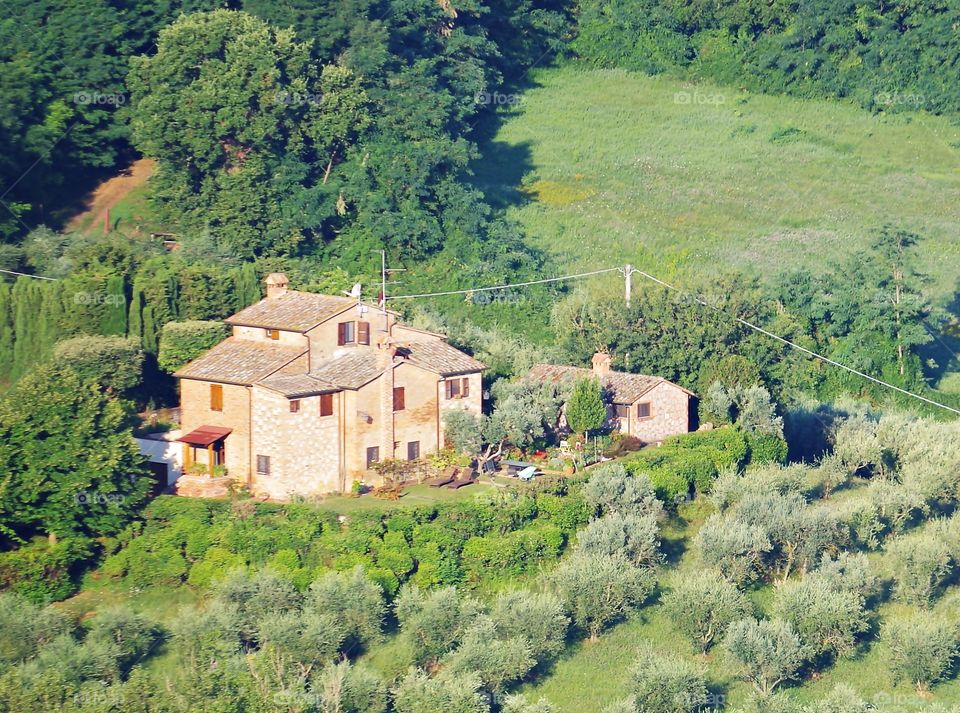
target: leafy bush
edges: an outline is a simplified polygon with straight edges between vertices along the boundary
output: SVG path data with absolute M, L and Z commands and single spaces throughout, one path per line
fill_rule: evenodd
M 751 463 L 786 463 L 788 452 L 788 444 L 783 438 L 770 434 L 750 434 L 747 438 L 749 450 L 749 459 Z
M 232 570 L 244 568 L 247 564 L 243 557 L 218 546 L 214 546 L 207 549 L 201 559 L 193 563 L 190 569 L 187 581 L 191 586 L 203 589 L 207 588 L 212 584 L 225 578 Z
M 37 604 L 60 600 L 74 593 L 78 588 L 73 574 L 78 565 L 93 555 L 92 542 L 84 538 L 65 538 L 52 545 L 43 539 L 10 551 L 0 553 L 0 590 L 10 590 Z
M 172 373 L 178 370 L 226 338 L 227 334 L 225 325 L 220 322 L 194 320 L 196 321 L 170 322 L 164 325 L 162 329 L 158 359 L 159 366 L 166 371 Z

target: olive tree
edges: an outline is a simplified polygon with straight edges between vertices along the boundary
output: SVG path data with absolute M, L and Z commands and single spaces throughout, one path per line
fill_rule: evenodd
M 634 709 L 637 713 L 687 713 L 700 710 L 707 702 L 708 694 L 705 669 L 678 656 L 657 654 L 651 646 L 647 645 L 640 648 L 631 671 L 631 690 L 633 695 Z
M 709 566 L 717 568 L 727 577 L 737 584 L 743 584 L 759 576 L 764 554 L 770 550 L 772 546 L 763 527 L 748 524 L 730 515 L 713 514 L 708 518 L 695 537 L 694 545 L 702 561 Z
M 466 630 L 457 648 L 444 659 L 445 669 L 453 674 L 473 672 L 480 676 L 483 686 L 495 693 L 499 693 L 507 683 L 520 679 L 536 664 L 530 643 L 524 636 L 504 636 L 499 632 L 493 620 L 486 616 L 481 616 Z
M 592 640 L 596 640 L 604 627 L 621 618 L 643 602 L 653 590 L 656 581 L 650 571 L 634 567 L 622 556 L 603 555 L 594 557 L 576 551 L 556 568 L 549 579 L 576 626 L 586 632 Z
M 587 555 L 597 556 L 622 554 L 634 566 L 654 566 L 661 561 L 659 529 L 656 517 L 652 515 L 629 515 L 611 514 L 595 520 L 577 534 L 577 549 Z
M 542 664 L 556 656 L 563 650 L 569 622 L 560 599 L 551 592 L 532 592 L 523 590 L 500 593 L 491 607 L 490 616 L 500 634 L 507 637 L 522 637 L 528 642 L 532 655 L 538 663 Z
M 410 585 L 401 589 L 395 603 L 395 611 L 402 635 L 406 638 L 412 650 L 414 661 L 421 665 L 435 662 L 454 648 L 473 624 L 482 611 L 479 603 L 474 598 L 462 596 L 453 586 L 426 592 L 415 586 Z
M 382 587 L 368 578 L 360 565 L 348 572 L 327 572 L 310 585 L 304 601 L 304 611 L 312 611 L 334 615 L 343 624 L 345 639 L 346 651 L 350 652 L 379 639 L 383 619 L 386 609 Z
M 457 675 L 441 674 L 435 677 L 429 677 L 423 670 L 415 669 L 409 672 L 393 690 L 394 698 L 393 710 L 397 713 L 436 713 L 441 710 L 445 713 L 489 713 L 490 707 L 487 698 L 481 690 L 481 679 L 476 673 Z
M 643 474 L 631 476 L 620 463 L 610 463 L 593 468 L 591 477 L 583 487 L 583 493 L 594 514 L 647 514 L 658 515 L 662 512 L 663 504 L 657 499 L 655 490 L 648 476 Z
M 745 678 L 751 682 L 760 694 L 765 696 L 771 694 L 780 683 L 794 678 L 810 652 L 790 623 L 777 619 L 769 620 L 765 619 L 757 620 L 748 618 L 733 623 L 729 626 L 724 641 L 724 648 Z
M 898 597 L 906 602 L 923 606 L 929 606 L 951 572 L 952 556 L 948 545 L 935 531 L 922 531 L 897 538 L 888 544 L 887 551 L 893 563 L 895 590 Z
M 670 619 L 704 654 L 715 640 L 722 637 L 731 623 L 749 616 L 752 612 L 752 607 L 744 594 L 718 571 L 702 570 L 693 573 L 678 575 L 672 588 L 663 598 L 665 611 Z
M 779 588 L 774 605 L 774 612 L 777 617 L 791 624 L 815 656 L 831 653 L 841 656 L 850 655 L 854 650 L 857 636 L 868 628 L 863 597 L 857 592 L 835 588 L 823 578 L 808 577 L 801 580 L 788 582 Z
M 889 653 L 889 665 L 895 679 L 909 681 L 916 687 L 918 693 L 924 694 L 931 685 L 946 677 L 958 653 L 958 635 L 957 622 L 928 614 L 924 614 L 902 619 L 890 619 L 881 630 L 881 638 L 886 643 Z

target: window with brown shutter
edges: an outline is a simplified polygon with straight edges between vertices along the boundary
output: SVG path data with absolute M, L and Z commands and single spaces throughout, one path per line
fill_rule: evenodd
M 342 346 L 343 345 L 355 343 L 355 324 L 352 320 L 351 321 L 338 323 L 338 345 Z
M 216 384 L 210 384 L 210 410 L 220 412 L 223 410 L 223 389 L 222 385 Z
M 445 382 L 446 386 L 446 398 L 449 399 L 459 398 L 461 394 L 460 387 L 461 389 L 461 380 L 457 379 L 450 379 Z
M 624 404 L 615 404 L 615 413 L 617 418 L 621 420 L 625 420 L 629 418 L 629 406 Z
M 280 336 L 279 330 L 273 329 L 267 329 L 265 330 L 267 338 L 274 340 L 279 340 Z
M 333 415 L 333 400 L 334 394 L 330 393 L 331 394 L 321 394 L 319 398 L 320 410 L 320 416 L 329 416 Z
M 358 338 L 357 340 L 359 344 L 368 345 L 370 344 L 370 322 L 360 321 L 357 324 L 357 330 Z
M 651 403 L 649 402 L 637 403 L 637 417 L 640 419 L 650 418 L 652 413 L 651 408 Z
M 393 392 L 393 411 L 403 411 L 405 408 L 405 391 L 404 387 L 394 387 Z
M 292 413 L 298 413 L 300 410 L 300 400 L 296 399 L 289 400 L 289 411 Z
M 469 396 L 469 378 L 463 378 L 461 381 L 461 395 L 465 398 Z

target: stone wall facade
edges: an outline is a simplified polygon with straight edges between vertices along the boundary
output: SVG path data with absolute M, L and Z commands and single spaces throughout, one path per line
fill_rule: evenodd
M 442 379 L 437 383 L 437 397 L 439 404 L 439 412 L 440 420 L 438 432 L 440 446 L 444 446 L 445 440 L 443 429 L 444 416 L 448 412 L 458 410 L 470 412 L 477 416 L 482 415 L 482 404 L 483 394 L 482 376 L 479 372 L 466 375 L 453 376 Z M 468 379 L 469 384 L 469 396 L 449 399 L 446 398 L 446 380 L 456 380 Z
M 190 379 L 180 379 L 181 429 L 185 435 L 204 425 L 228 428 L 233 430 L 224 440 L 225 462 L 229 475 L 241 484 L 249 484 L 251 455 L 251 387 L 227 384 L 221 384 L 223 391 L 223 411 L 211 411 L 210 389 L 212 382 Z M 197 449 L 200 460 L 205 462 L 206 457 L 202 449 Z
M 337 492 L 342 489 L 339 444 L 340 412 L 339 403 L 343 393 L 334 394 L 334 414 L 329 416 L 320 416 L 320 396 L 313 396 L 299 399 L 299 411 L 290 412 L 290 399 L 262 387 L 254 386 L 253 393 L 252 487 L 254 493 L 285 501 L 291 494 L 316 495 Z M 270 457 L 270 474 L 257 473 L 257 455 Z
M 647 443 L 656 443 L 671 435 L 687 433 L 689 428 L 690 395 L 686 392 L 670 382 L 661 382 L 631 405 L 630 418 L 630 434 Z M 650 417 L 641 419 L 637 417 L 637 406 L 642 403 L 650 403 Z

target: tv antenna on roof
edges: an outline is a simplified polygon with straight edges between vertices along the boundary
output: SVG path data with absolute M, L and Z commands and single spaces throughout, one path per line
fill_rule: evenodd
M 387 268 L 386 263 L 386 251 L 381 249 L 381 292 L 379 298 L 379 305 L 381 309 L 384 321 L 384 325 L 383 329 L 384 333 L 389 333 L 389 327 L 387 307 L 387 284 L 400 284 L 397 281 L 387 282 L 387 276 L 392 273 L 405 271 L 405 268 Z

